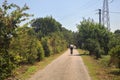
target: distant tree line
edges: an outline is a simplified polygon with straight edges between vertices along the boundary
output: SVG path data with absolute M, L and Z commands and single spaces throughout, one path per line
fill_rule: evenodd
M 24 20 L 28 19 L 31 15 L 24 12 L 29 9 L 28 6 L 24 5 L 22 8 L 15 4 L 8 4 L 6 0 L 5 0 L 0 8 L 0 80 L 3 80 L 9 76 L 11 76 L 13 70 L 23 64 L 33 64 L 37 61 L 40 61 L 44 59 L 44 57 L 48 57 L 55 54 L 60 53 L 60 52 L 65 50 L 70 42 L 72 38 L 72 31 L 65 29 L 67 28 L 62 27 L 62 25 L 53 18 L 50 16 L 49 16 L 42 18 L 38 18 L 31 21 L 31 25 L 32 26 L 28 27 L 28 23 L 22 26 L 19 26 L 21 22 L 26 21 Z M 68 35 L 70 36 L 67 36 Z

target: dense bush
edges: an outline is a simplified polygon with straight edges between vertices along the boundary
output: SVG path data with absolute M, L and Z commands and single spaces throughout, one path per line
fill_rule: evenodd
M 44 37 L 44 39 L 43 37 L 41 41 L 42 43 L 45 54 L 45 57 L 49 57 L 52 53 L 52 52 L 51 48 L 48 43 L 49 42 L 49 38 L 48 37 Z
M 41 60 L 41 58 L 42 60 L 44 56 L 44 52 L 42 46 L 40 42 L 36 37 L 32 28 L 24 27 L 20 27 L 22 28 L 18 28 L 17 31 L 17 37 L 14 37 L 11 42 L 10 49 L 11 54 L 13 55 L 16 60 L 14 60 L 19 62 L 17 63 L 34 63 L 36 60 L 37 59 Z
M 108 31 L 106 27 L 105 29 L 105 27 L 94 22 L 93 20 L 89 19 L 88 20 L 84 19 L 81 23 L 77 25 L 78 30 L 79 32 L 77 33 L 77 37 L 79 41 L 77 42 L 79 47 L 85 49 L 89 50 L 91 55 L 92 53 L 97 57 L 95 58 L 99 58 L 101 55 L 102 54 L 108 54 L 109 49 L 108 46 L 110 35 L 109 29 Z
M 40 41 L 38 41 L 37 44 L 38 45 L 37 50 L 37 59 L 38 61 L 43 60 L 45 55 L 44 54 L 44 50 L 42 45 Z
M 60 36 L 62 33 L 61 34 L 58 32 L 54 33 L 53 33 L 48 36 L 47 36 L 43 38 L 42 37 L 42 41 L 41 39 L 42 43 L 45 53 L 46 58 L 47 57 L 54 54 L 59 53 L 67 48 L 67 44 L 66 40 L 63 40 L 65 39 L 61 36 Z M 59 35 L 59 36 L 58 37 L 58 35 Z
M 40 18 L 34 19 L 31 25 L 33 28 L 36 34 L 36 36 L 40 41 L 41 39 L 41 43 L 42 43 L 45 54 L 46 58 L 47 57 L 53 54 L 58 53 L 59 53 L 65 49 L 66 49 L 68 41 L 70 44 L 72 34 L 72 32 L 62 27 L 62 25 L 53 18 L 51 17 L 43 17 L 45 18 Z M 70 40 L 68 40 L 69 38 Z
M 110 49 L 109 53 L 111 57 L 110 62 L 110 64 L 116 65 L 115 66 L 120 68 L 120 30 L 116 30 L 115 32 L 111 34 L 111 36 L 109 44 L 109 51 Z
M 117 46 L 111 49 L 109 53 L 111 57 L 110 63 L 114 64 L 114 65 L 120 69 L 120 45 Z
M 57 32 L 53 33 L 49 35 L 50 37 L 49 36 L 50 42 L 49 44 L 52 48 L 53 54 L 58 53 L 59 53 L 67 48 L 67 41 L 65 40 L 63 35 L 62 32 Z
M 16 65 L 15 62 L 14 60 L 13 62 L 14 57 L 13 59 L 13 55 L 14 54 L 10 53 L 9 48 L 10 48 L 10 44 L 12 37 L 14 37 L 16 33 L 15 31 L 20 23 L 25 20 L 31 15 L 28 14 L 24 12 L 29 9 L 25 4 L 25 6 L 21 8 L 15 4 L 9 4 L 8 5 L 7 0 L 4 0 L 3 4 L 0 7 L 0 80 L 4 80 L 4 78 L 5 78 L 10 75 L 11 75 L 12 70 L 14 69 Z M 18 56 L 17 58 L 19 58 Z
M 84 49 L 88 50 L 90 55 L 95 55 L 97 59 L 98 58 L 101 58 L 101 54 L 102 50 L 100 47 L 100 46 L 99 42 L 94 40 L 95 39 L 87 39 L 86 42 L 83 47 Z

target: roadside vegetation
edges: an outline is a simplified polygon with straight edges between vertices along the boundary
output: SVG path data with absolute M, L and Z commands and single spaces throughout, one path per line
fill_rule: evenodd
M 110 66 L 114 66 L 119 69 L 120 69 L 120 30 L 116 30 L 114 33 L 110 31 L 102 25 L 100 25 L 97 23 L 96 23 L 91 19 L 83 19 L 83 21 L 79 22 L 81 23 L 77 25 L 78 31 L 76 34 L 78 36 L 76 40 L 77 47 L 81 49 L 83 49 L 89 51 L 89 54 L 90 56 L 94 56 L 96 60 L 97 59 L 102 59 L 102 56 L 110 56 L 110 59 L 108 65 Z
M 89 56 L 88 52 L 87 52 L 84 50 L 79 49 L 80 54 L 84 62 L 84 64 L 85 64 L 92 79 L 93 80 L 119 80 L 120 78 L 120 73 L 118 68 L 115 68 L 113 65 L 112 67 L 108 66 L 109 60 L 110 60 L 110 56 L 109 55 L 107 56 L 102 56 L 102 58 L 98 60 L 94 59 L 96 58 L 92 56 L 93 57 Z
M 26 74 L 33 71 L 33 72 L 37 70 L 35 64 L 37 63 L 35 62 L 40 62 L 45 60 L 51 56 L 55 55 L 62 52 L 62 51 L 66 50 L 70 41 L 70 40 L 68 41 L 67 39 L 71 39 L 72 36 L 69 36 L 66 38 L 67 33 L 72 35 L 73 32 L 63 27 L 62 26 L 62 25 L 51 16 L 43 17 L 35 19 L 34 19 L 31 21 L 22 25 L 19 25 L 24 21 L 28 19 L 33 16 L 27 13 L 24 12 L 30 8 L 26 5 L 22 6 L 24 7 L 19 7 L 18 5 L 11 3 L 13 4 L 9 4 L 8 5 L 7 0 L 5 0 L 0 8 L 0 80 L 3 80 L 11 76 L 15 76 L 15 75 L 20 72 L 15 72 L 16 69 L 24 66 L 25 67 L 31 65 L 27 72 L 25 72 Z M 26 71 L 27 70 L 23 70 L 23 72 Z M 26 69 L 28 68 L 24 68 L 22 69 Z M 43 64 L 39 65 L 42 66 L 42 65 Z M 28 26 L 29 24 L 29 28 Z
M 76 40 L 77 47 L 86 51 L 81 51 L 80 49 L 81 56 L 83 57 L 84 61 L 88 68 L 90 73 L 93 78 L 93 80 L 118 80 L 120 79 L 119 75 L 120 77 L 120 30 L 116 30 L 114 33 L 109 31 L 108 29 L 103 26 L 96 23 L 93 20 L 89 19 L 82 19 L 84 20 L 77 25 L 79 32 L 78 30 L 77 36 L 79 36 Z

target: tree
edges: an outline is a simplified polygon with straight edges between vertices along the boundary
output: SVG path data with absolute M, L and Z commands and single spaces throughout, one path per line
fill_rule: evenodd
M 75 41 L 74 34 L 75 36 L 74 32 L 70 31 L 72 30 L 67 30 L 66 28 L 62 27 L 61 34 L 63 34 L 63 38 L 65 39 L 68 44 L 75 44 L 74 39 Z
M 112 64 L 119 68 L 120 68 L 120 30 L 116 30 L 111 36 L 111 38 L 109 44 L 109 51 L 110 49 L 109 53 L 111 57 L 109 65 L 110 64 Z
M 40 60 L 39 61 L 43 59 L 44 57 L 44 51 L 42 46 L 39 40 L 36 38 L 35 33 L 33 29 L 28 27 L 21 27 L 19 28 L 18 28 L 16 32 L 17 32 L 17 37 L 13 37 L 10 45 L 10 51 L 13 56 L 13 60 L 15 60 L 17 64 L 20 63 L 26 63 L 33 64 L 36 60 Z M 17 55 L 17 59 L 16 57 Z
M 61 30 L 61 24 L 51 17 L 46 17 L 44 18 L 40 18 L 33 20 L 32 24 L 31 25 L 34 29 L 36 33 L 38 38 L 41 39 L 41 38 L 46 36 L 50 34 L 51 33 L 56 32 Z
M 120 45 L 119 45 L 115 47 L 110 50 L 109 53 L 111 57 L 110 64 L 112 64 L 119 68 L 120 70 Z
M 67 42 L 65 41 L 69 41 L 72 39 L 67 40 L 69 39 L 66 39 L 71 37 L 71 33 L 73 32 L 66 30 L 68 29 L 63 28 L 61 24 L 51 17 L 46 17 L 44 18 L 38 18 L 34 20 L 33 20 L 31 25 L 33 28 L 35 32 L 38 39 L 41 40 L 43 47 L 43 48 L 45 52 L 45 57 L 49 57 L 49 56 L 64 50 L 65 49 L 66 49 Z M 65 35 L 68 33 L 69 35 Z M 67 33 L 65 33 L 66 31 Z M 64 44 L 64 48 L 63 46 Z
M 113 33 L 118 34 L 120 35 L 120 30 L 117 30 Z
M 67 43 L 66 40 L 65 40 L 62 32 L 56 32 L 52 33 L 47 36 L 42 38 L 41 41 L 45 52 L 45 56 L 48 57 L 51 55 L 52 55 L 62 52 L 60 51 L 64 51 L 67 47 Z
M 45 52 L 45 57 L 49 57 L 52 53 L 52 50 L 48 43 L 49 42 L 49 38 L 47 36 L 41 39 L 41 40 L 43 47 L 43 48 Z
M 9 54 L 9 50 L 8 52 L 10 46 L 10 42 L 13 36 L 15 36 L 15 31 L 18 26 L 21 22 L 26 20 L 30 15 L 26 13 L 23 12 L 29 9 L 25 4 L 24 7 L 20 8 L 18 5 L 14 4 L 9 4 L 8 5 L 7 0 L 5 0 L 0 8 L 0 73 L 1 71 L 0 75 L 0 79 L 2 80 L 6 77 L 10 75 L 10 74 L 14 68 L 15 66 L 13 62 L 11 60 L 11 54 Z
M 63 33 L 61 32 L 55 32 L 49 35 L 49 40 L 50 40 L 48 44 L 52 47 L 52 50 L 53 54 L 57 53 L 61 53 L 60 52 L 65 50 L 67 48 L 67 44 L 68 44 L 64 37 Z
M 96 57 L 96 59 L 101 58 L 101 53 L 100 52 L 101 50 L 99 42 L 93 39 L 90 39 L 90 38 L 86 40 L 86 44 L 84 45 L 84 49 L 88 50 L 90 53 L 90 55 L 95 55 Z
M 77 27 L 79 31 L 78 30 L 78 35 L 77 37 L 79 41 L 78 44 L 80 45 L 78 46 L 84 49 L 86 49 L 90 51 L 90 54 L 92 54 L 96 55 L 96 58 L 99 58 L 101 54 L 108 54 L 108 49 L 109 51 L 108 46 L 109 40 L 110 36 L 109 38 L 110 33 L 107 29 L 106 27 L 105 29 L 105 27 L 101 25 L 101 26 L 93 21 L 94 20 L 88 19 L 89 20 L 83 19 L 83 20 L 79 25 L 78 23 Z

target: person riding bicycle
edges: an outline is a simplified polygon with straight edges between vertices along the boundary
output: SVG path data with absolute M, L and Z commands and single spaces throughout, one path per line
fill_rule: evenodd
M 73 47 L 75 46 L 71 45 L 70 46 L 70 53 L 73 54 Z

